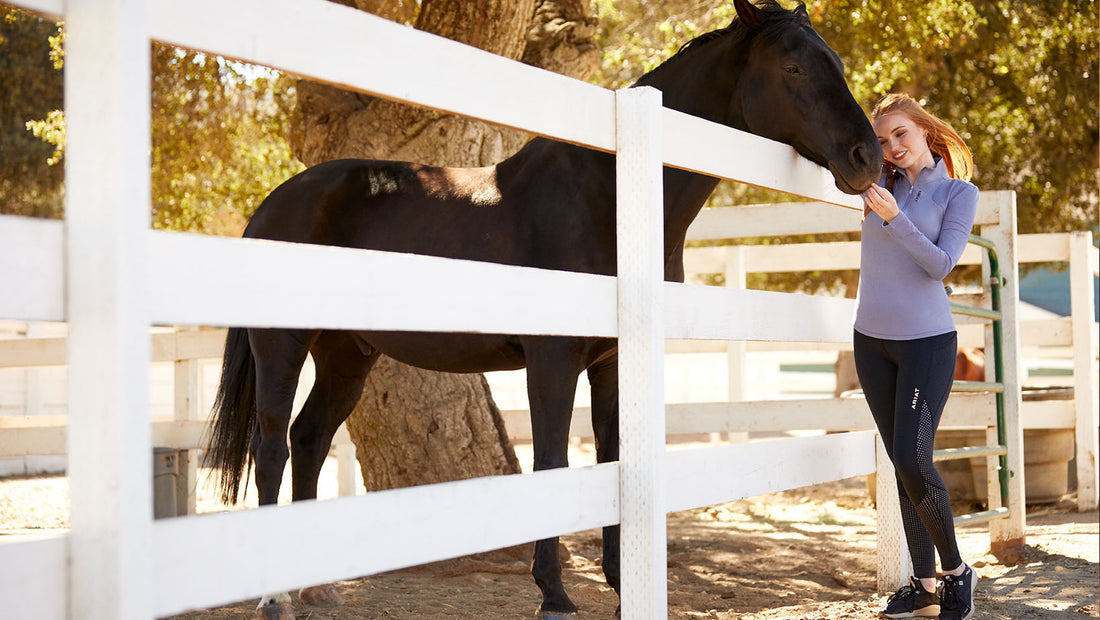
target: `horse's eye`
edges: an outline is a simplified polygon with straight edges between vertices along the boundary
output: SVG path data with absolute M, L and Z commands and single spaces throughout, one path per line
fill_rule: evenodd
M 792 64 L 784 66 L 784 70 L 785 72 L 792 75 L 797 75 L 802 74 L 802 69 L 797 65 Z

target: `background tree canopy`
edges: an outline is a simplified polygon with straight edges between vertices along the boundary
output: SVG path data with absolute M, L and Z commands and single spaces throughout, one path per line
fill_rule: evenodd
M 270 190 L 303 167 L 290 152 L 286 138 L 294 95 L 293 81 L 275 71 L 156 43 L 152 46 L 152 166 L 153 224 L 157 228 L 238 235 L 249 215 Z M 61 218 L 63 211 L 64 116 L 62 112 L 63 26 L 18 9 L 0 5 L 0 134 L 0 213 Z
M 973 148 L 976 164 L 975 183 L 984 189 L 1014 189 L 1018 194 L 1020 233 L 1077 230 L 1095 227 L 1098 210 L 1098 37 L 1096 0 L 936 0 L 902 5 L 886 0 L 808 0 L 807 7 L 819 33 L 845 60 L 848 80 L 858 101 L 869 109 L 880 96 L 893 90 L 908 92 L 955 126 Z M 168 228 L 233 234 L 266 192 L 299 169 L 286 144 L 288 115 L 294 95 L 293 85 L 277 72 L 155 44 L 153 56 L 154 225 Z M 60 27 L 24 12 L 0 7 L 0 212 L 55 217 L 61 214 L 62 190 L 58 147 L 63 148 L 59 57 Z M 708 0 L 593 0 L 599 19 L 597 41 L 602 53 L 600 70 L 589 80 L 607 87 L 622 87 L 662 61 L 693 36 L 727 24 L 734 14 L 731 2 Z M 373 3 L 390 18 L 408 22 L 418 14 L 420 2 L 361 2 L 368 11 Z M 719 198 L 775 199 L 759 192 L 727 188 Z
M 59 37 L 59 27 L 53 23 L 0 7 L 0 213 L 55 218 L 61 216 L 63 170 L 54 157 L 55 146 L 36 136 L 27 126 L 28 121 L 45 121 L 51 112 L 62 106 L 61 75 L 51 58 L 51 37 Z M 46 135 L 44 122 L 38 134 Z M 54 114 L 54 127 L 58 119 Z
M 287 141 L 289 113 L 294 100 L 293 80 L 275 71 L 155 43 L 152 50 L 152 165 L 153 225 L 160 228 L 202 232 L 238 234 L 249 216 L 272 189 L 304 167 L 291 154 Z

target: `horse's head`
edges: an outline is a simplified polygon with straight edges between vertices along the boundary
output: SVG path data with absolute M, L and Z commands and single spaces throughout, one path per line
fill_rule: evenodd
M 829 169 L 839 190 L 852 194 L 862 192 L 880 177 L 882 149 L 865 114 L 852 96 L 845 81 L 842 61 L 813 29 L 804 5 L 789 12 L 771 1 L 759 7 L 746 0 L 734 0 L 741 26 L 748 29 L 745 39 L 747 54 L 738 59 L 744 63 L 730 106 L 731 120 L 755 134 L 791 145 L 804 157 Z

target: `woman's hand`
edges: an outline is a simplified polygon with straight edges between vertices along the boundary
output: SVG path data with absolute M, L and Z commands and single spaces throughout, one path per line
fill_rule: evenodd
M 865 215 L 871 211 L 873 211 L 881 217 L 885 222 L 890 223 L 899 212 L 895 198 L 886 189 L 873 183 L 870 188 L 862 194 L 865 205 Z

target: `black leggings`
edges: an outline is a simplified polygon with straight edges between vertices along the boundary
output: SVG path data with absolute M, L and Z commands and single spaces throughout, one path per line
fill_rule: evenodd
M 952 570 L 962 563 L 955 538 L 950 500 L 942 478 L 933 466 L 932 457 L 934 437 L 953 382 L 957 349 L 956 332 L 911 340 L 884 340 L 863 335 L 857 331 L 854 335 L 855 364 L 861 386 L 887 452 L 895 467 L 904 528 L 917 579 L 936 577 L 934 553 L 938 549 L 942 569 Z

